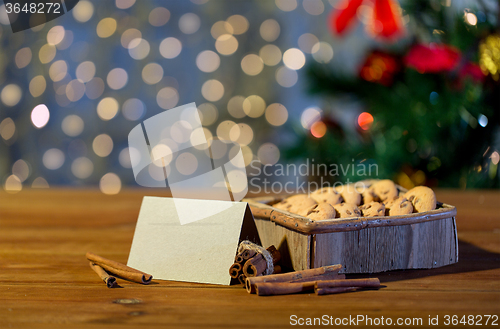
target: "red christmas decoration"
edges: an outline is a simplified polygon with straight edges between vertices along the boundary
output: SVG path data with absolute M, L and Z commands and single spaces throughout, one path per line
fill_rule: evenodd
M 346 0 L 339 6 L 344 9 L 331 11 L 330 22 L 332 30 L 339 35 L 343 34 L 346 29 L 353 24 L 356 15 L 362 4 L 366 4 L 372 11 L 370 15 L 370 20 L 367 26 L 368 32 L 375 37 L 379 37 L 386 40 L 393 40 L 403 34 L 404 30 L 402 23 L 401 10 L 398 3 L 394 0 Z
M 369 55 L 361 69 L 360 74 L 361 78 L 367 81 L 372 82 L 376 82 L 386 86 L 390 86 L 392 84 L 394 75 L 398 70 L 399 72 L 400 65 L 397 59 L 393 56 L 379 51 L 376 51 Z
M 428 46 L 417 44 L 412 47 L 404 59 L 404 62 L 406 66 L 414 69 L 421 73 L 436 73 L 453 70 L 458 64 L 461 58 L 461 54 L 456 48 L 443 44 L 431 44 Z
M 460 71 L 459 75 L 462 80 L 467 78 L 471 78 L 471 80 L 477 83 L 483 83 L 486 77 L 485 75 L 478 64 L 470 62 L 464 65 Z

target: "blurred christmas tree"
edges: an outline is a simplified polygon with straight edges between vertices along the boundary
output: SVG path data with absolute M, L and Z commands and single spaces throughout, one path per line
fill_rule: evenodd
M 389 0 L 345 0 L 330 16 L 330 27 L 336 35 L 347 33 L 350 26 L 355 24 L 359 16 L 363 17 L 368 31 L 375 39 L 382 41 L 368 55 L 357 76 L 343 76 L 328 65 L 315 64 L 308 67 L 311 93 L 324 97 L 325 105 L 321 113 L 303 113 L 302 124 L 307 130 L 287 155 L 314 158 L 316 162 L 344 164 L 355 162 L 378 164 L 378 177 L 392 178 L 407 188 L 422 184 L 455 187 L 499 187 L 499 145 L 495 138 L 500 137 L 500 96 L 499 84 L 500 36 L 495 29 L 496 19 L 484 4 L 479 8 L 467 10 L 458 17 L 452 17 L 449 7 L 437 1 L 410 1 L 401 9 L 396 1 Z M 356 110 L 357 122 L 353 130 L 331 113 L 354 111 L 348 104 L 354 101 L 362 103 L 362 111 Z M 346 174 L 341 180 L 357 179 Z

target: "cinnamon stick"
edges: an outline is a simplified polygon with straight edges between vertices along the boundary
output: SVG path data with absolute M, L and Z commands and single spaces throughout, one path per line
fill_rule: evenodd
M 380 281 L 376 278 L 370 278 L 366 279 L 355 279 L 341 280 L 319 281 L 293 282 L 261 282 L 255 284 L 256 293 L 260 296 L 293 294 L 296 293 L 311 291 L 316 291 L 317 294 L 330 294 L 350 291 L 355 290 L 358 288 L 375 287 L 380 287 Z
M 241 284 L 245 284 L 246 280 L 246 276 L 244 274 L 240 274 L 238 277 L 238 279 Z
M 361 279 L 352 279 L 342 280 L 320 281 L 316 281 L 316 289 L 326 288 L 349 287 L 372 288 L 376 288 L 380 287 L 380 280 L 377 278 L 365 278 Z
M 312 282 L 293 283 L 287 282 L 264 282 L 256 283 L 255 287 L 257 295 L 261 296 L 278 295 L 282 295 L 291 294 L 309 291 L 314 291 L 316 282 L 312 281 Z
M 245 264 L 243 268 L 243 273 L 248 277 L 253 277 L 257 276 L 261 274 L 265 271 L 267 267 L 267 263 L 262 254 L 257 254 L 257 255 L 249 259 Z
M 264 276 L 252 277 L 248 277 L 246 280 L 246 288 L 249 293 L 256 293 L 255 285 L 256 283 L 271 282 L 289 282 L 294 281 L 298 282 L 303 279 L 308 278 L 321 276 L 327 274 L 325 275 L 331 276 L 334 272 L 336 276 L 338 272 L 342 267 L 342 265 L 338 264 L 337 265 L 333 265 L 293 272 L 288 273 L 274 274 Z
M 234 263 L 229 269 L 229 273 L 232 279 L 233 278 L 238 278 L 242 269 L 242 268 L 241 264 L 237 263 Z
M 243 257 L 243 251 L 242 253 L 238 253 L 235 257 L 235 263 L 243 264 L 245 261 L 245 259 Z
M 281 257 L 281 253 L 278 251 L 274 245 L 272 245 L 266 249 L 269 251 L 273 259 L 273 264 L 275 264 L 280 261 Z
M 295 283 L 298 282 L 323 281 L 340 280 L 345 279 L 345 275 L 343 274 L 339 274 L 336 272 L 332 272 L 330 273 L 326 273 L 312 276 L 290 281 Z
M 340 293 L 348 292 L 357 290 L 357 287 L 337 287 L 333 288 L 321 288 L 315 289 L 316 294 L 319 295 L 335 294 Z
M 152 279 L 152 275 L 148 274 L 132 268 L 120 263 L 102 257 L 94 254 L 90 252 L 87 252 L 86 256 L 88 260 L 100 266 L 106 271 L 116 275 L 126 280 L 144 284 L 150 283 Z
M 116 278 L 112 276 L 111 276 L 100 266 L 91 262 L 89 262 L 90 267 L 93 269 L 106 284 L 108 288 L 112 288 L 116 286 Z

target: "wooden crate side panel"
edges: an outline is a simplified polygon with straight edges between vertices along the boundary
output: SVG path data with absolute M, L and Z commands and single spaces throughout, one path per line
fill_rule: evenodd
M 276 224 L 268 220 L 255 218 L 255 221 L 261 242 L 264 247 L 273 245 L 281 252 L 281 259 L 280 263 L 284 266 L 298 270 L 309 269 L 311 263 L 310 259 L 311 251 L 311 236 L 292 231 Z
M 400 269 L 433 268 L 451 264 L 457 262 L 457 247 L 454 217 L 440 220 L 409 225 L 393 226 L 369 228 L 358 231 L 317 234 L 313 240 L 312 261 L 312 267 L 318 267 L 333 264 L 343 264 L 343 273 L 374 273 Z

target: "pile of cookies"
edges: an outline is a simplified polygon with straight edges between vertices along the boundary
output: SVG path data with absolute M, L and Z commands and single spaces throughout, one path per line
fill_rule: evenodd
M 300 194 L 291 196 L 278 203 L 273 205 L 273 207 L 303 216 L 313 220 L 320 220 L 340 218 L 360 217 L 389 216 L 404 215 L 429 211 L 436 208 L 436 197 L 432 189 L 424 186 L 418 186 L 404 193 L 399 190 L 393 181 L 389 180 L 380 180 L 375 182 L 370 186 L 357 186 L 353 184 L 334 187 L 327 187 L 319 189 L 309 194 Z

